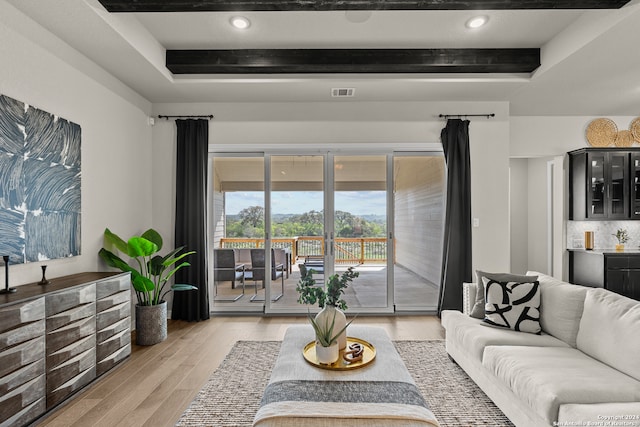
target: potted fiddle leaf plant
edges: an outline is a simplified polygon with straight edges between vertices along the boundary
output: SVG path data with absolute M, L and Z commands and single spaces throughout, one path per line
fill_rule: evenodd
M 336 274 L 330 276 L 326 284 L 326 289 L 316 286 L 315 279 L 313 279 L 313 271 L 311 268 L 306 276 L 302 277 L 299 281 L 296 288 L 299 294 L 298 303 L 315 305 L 317 303 L 321 311 L 316 315 L 315 320 L 317 324 L 327 324 L 330 319 L 335 319 L 335 327 L 341 331 L 338 338 L 339 350 L 345 349 L 347 340 L 346 333 L 346 328 L 347 324 L 344 312 L 347 308 L 346 302 L 342 297 L 344 291 L 353 280 L 359 276 L 358 272 L 354 271 L 354 267 L 350 267 L 340 275 Z
M 136 344 L 141 345 L 152 345 L 165 340 L 167 336 L 167 304 L 164 298 L 168 292 L 194 290 L 198 288 L 188 284 L 175 284 L 168 286 L 168 282 L 179 269 L 191 265 L 183 259 L 196 252 L 192 251 L 184 251 L 184 247 L 179 247 L 169 252 L 163 256 L 159 254 L 163 246 L 163 240 L 160 234 L 154 229 L 147 230 L 140 236 L 134 236 L 125 241 L 107 228 L 104 232 L 104 246 L 99 252 L 99 256 L 110 266 L 131 274 L 131 281 L 137 297 L 136 312 Z M 119 255 L 120 253 L 130 257 L 130 262 L 124 261 Z

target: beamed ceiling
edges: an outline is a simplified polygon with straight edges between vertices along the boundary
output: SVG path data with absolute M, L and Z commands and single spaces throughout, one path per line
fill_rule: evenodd
M 296 74 L 307 73 L 530 73 L 540 65 L 540 49 L 534 49 L 247 49 L 245 50 L 167 50 L 166 55 L 167 68 L 174 74 L 244 74 L 267 73 Z
M 173 74 L 264 74 L 387 73 L 532 73 L 540 64 L 540 50 L 536 48 L 521 49 L 515 48 L 468 49 L 461 48 L 397 49 L 172 49 L 166 51 L 166 66 Z M 144 0 L 133 1 L 99 0 L 109 12 L 197 12 L 244 11 L 329 11 L 368 10 L 373 11 L 406 10 L 511 10 L 534 9 L 595 9 L 620 8 L 630 0 L 588 1 L 565 0 L 561 1 L 532 0 L 516 1 L 505 0 L 495 1 L 397 0 L 344 0 L 338 1 L 316 0 L 274 0 L 228 1 L 210 0 L 192 1 L 180 0 L 166 1 Z
M 508 102 L 510 115 L 591 115 L 595 116 L 634 115 L 640 114 L 640 56 L 636 45 L 640 37 L 640 0 L 555 0 L 498 0 L 458 1 L 436 0 L 197 0 L 55 0 L 0 0 L 0 22 L 20 33 L 77 68 L 110 85 L 109 79 L 97 72 L 95 65 L 153 104 L 225 102 L 341 102 Z M 485 26 L 471 30 L 464 23 L 480 14 L 489 18 Z M 244 31 L 230 26 L 231 18 L 240 15 L 248 19 L 251 25 Z M 335 88 L 355 88 L 354 96 L 337 100 L 331 96 Z
M 436 0 L 286 0 L 234 0 L 230 1 L 214 0 L 202 0 L 198 1 L 186 0 L 100 0 L 101 4 L 110 12 L 183 12 L 208 11 L 212 12 L 229 11 L 309 11 L 384 10 L 522 10 L 545 9 L 612 9 L 619 8 L 627 4 L 630 0 L 482 0 L 460 1 Z

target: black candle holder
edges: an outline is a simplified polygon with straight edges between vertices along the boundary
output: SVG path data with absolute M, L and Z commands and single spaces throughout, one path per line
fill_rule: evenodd
M 46 285 L 50 283 L 49 280 L 47 280 L 45 276 L 47 265 L 43 265 L 41 266 L 42 272 L 42 278 L 40 282 L 37 283 L 40 285 Z
M 5 289 L 0 289 L 0 294 L 7 294 L 14 293 L 18 290 L 15 288 L 10 288 L 9 285 L 9 256 L 6 255 L 2 257 L 4 261 L 5 267 Z

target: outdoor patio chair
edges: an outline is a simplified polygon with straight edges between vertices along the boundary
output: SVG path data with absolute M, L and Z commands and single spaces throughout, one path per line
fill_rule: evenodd
M 285 279 L 289 277 L 289 270 L 288 268 L 289 264 L 288 259 L 288 255 L 285 249 L 278 248 L 274 248 L 273 251 L 276 265 L 280 265 L 279 270 L 283 271 L 285 275 Z
M 252 271 L 252 278 L 254 282 L 261 281 L 263 289 L 265 286 L 266 271 L 265 264 L 265 249 L 251 249 Z M 284 268 L 283 264 L 277 264 L 275 258 L 274 250 L 271 248 L 271 280 L 273 281 L 279 279 L 281 280 L 281 294 L 272 297 L 272 301 L 276 301 L 282 297 L 284 293 Z M 251 299 L 251 301 L 258 301 L 255 294 Z
M 221 249 L 214 249 L 214 276 L 215 300 L 231 302 L 236 301 L 243 296 L 245 292 L 244 269 L 244 264 L 238 263 L 236 261 L 235 251 L 232 249 Z M 226 297 L 218 297 L 218 281 L 231 281 L 231 289 L 235 289 L 236 281 L 240 281 L 242 288 L 242 293 L 236 296 Z

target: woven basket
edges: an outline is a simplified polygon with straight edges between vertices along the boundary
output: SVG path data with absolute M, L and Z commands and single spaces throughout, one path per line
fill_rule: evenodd
M 634 138 L 631 131 L 627 130 L 622 130 L 618 132 L 615 140 L 614 143 L 616 147 L 628 147 L 632 146 L 634 142 Z
M 604 118 L 599 118 L 592 121 L 588 126 L 586 132 L 586 138 L 590 145 L 596 147 L 606 147 L 614 144 L 618 133 L 617 125 L 612 120 Z
M 630 125 L 630 132 L 632 133 L 633 137 L 636 142 L 640 143 L 640 117 L 638 117 L 633 120 Z

